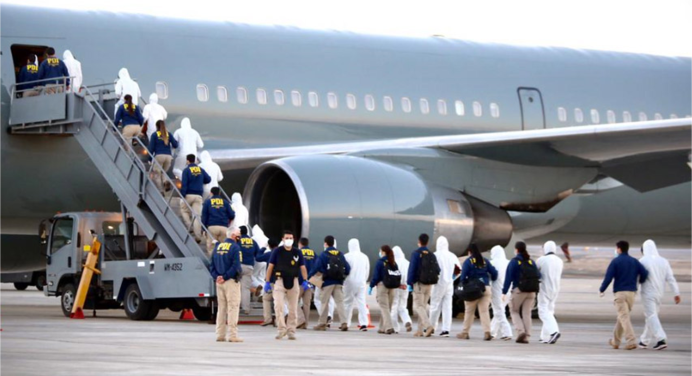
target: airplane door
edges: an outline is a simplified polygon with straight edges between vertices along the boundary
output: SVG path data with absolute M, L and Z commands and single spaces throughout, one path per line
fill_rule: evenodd
M 522 130 L 545 129 L 545 120 L 542 97 L 540 91 L 534 88 L 522 88 L 524 87 L 518 89 L 518 94 L 520 102 L 522 117 Z

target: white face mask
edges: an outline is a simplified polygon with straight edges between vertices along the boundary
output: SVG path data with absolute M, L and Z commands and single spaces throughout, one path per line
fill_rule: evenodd
M 284 245 L 287 247 L 292 247 L 293 243 L 293 239 L 285 239 L 284 241 Z
M 385 257 L 386 254 L 384 252 L 380 252 L 380 257 Z

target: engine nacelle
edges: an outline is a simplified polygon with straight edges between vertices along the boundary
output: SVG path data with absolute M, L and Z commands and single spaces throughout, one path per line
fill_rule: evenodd
M 252 173 L 244 192 L 251 222 L 260 226 L 268 236 L 279 238 L 285 228 L 294 231 L 297 237 L 311 237 L 313 247 L 318 247 L 326 235 L 334 235 L 341 249 L 346 251 L 346 242 L 352 238 L 359 238 L 363 252 L 373 255 L 382 244 L 399 245 L 407 252 L 414 248 L 419 234 L 424 232 L 432 235 L 430 246 L 433 250 L 438 236 L 445 236 L 449 241 L 451 250 L 460 256 L 472 241 L 484 247 L 507 244 L 512 234 L 512 224 L 506 212 L 454 190 L 427 182 L 410 168 L 359 157 L 343 156 L 312 156 L 292 157 L 266 162 Z

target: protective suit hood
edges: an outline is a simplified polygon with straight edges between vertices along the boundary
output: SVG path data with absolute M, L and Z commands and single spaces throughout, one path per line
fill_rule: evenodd
M 543 247 L 544 253 L 545 255 L 556 252 L 557 246 L 555 242 L 553 241 L 549 241 L 545 243 Z
M 74 60 L 73 54 L 72 54 L 70 50 L 65 50 L 63 54 L 63 60 Z
M 495 262 L 496 261 L 508 261 L 506 254 L 504 250 L 501 246 L 497 245 L 498 246 L 494 246 L 491 250 L 491 261 Z
M 348 243 L 348 252 L 351 253 L 357 254 L 358 253 L 362 253 L 360 247 L 359 240 L 357 239 L 350 239 Z
M 181 129 L 187 130 L 192 129 L 190 119 L 186 117 L 182 119 L 181 125 Z
M 232 204 L 241 204 L 242 206 L 242 197 L 240 193 L 236 192 L 231 196 Z
M 392 249 L 394 254 L 395 260 L 398 263 L 400 263 L 400 260 L 406 260 L 405 255 L 401 248 L 398 246 L 396 246 Z
M 209 152 L 205 150 L 206 151 L 202 151 L 200 155 L 200 159 L 201 163 L 207 163 L 212 162 L 212 160 Z
M 152 93 L 149 98 L 149 104 L 158 104 L 158 95 L 156 93 Z
M 127 69 L 128 68 L 121 68 L 118 74 L 120 80 L 131 80 L 129 73 Z
M 259 247 L 262 248 L 266 247 L 269 239 L 268 238 L 264 233 L 262 229 L 257 225 L 256 225 L 252 227 L 252 235 L 253 233 L 252 239 L 256 241 Z
M 659 257 L 659 254 L 656 246 L 654 241 L 650 240 L 648 240 L 644 242 L 643 247 L 643 253 L 644 257 L 649 257 L 654 258 Z
M 436 252 L 450 252 L 449 249 L 449 243 L 446 237 L 442 236 L 438 238 L 436 246 Z
M 363 287 L 367 281 L 370 275 L 370 262 L 368 256 L 361 252 L 360 248 L 360 244 L 358 239 L 353 238 L 348 241 L 348 252 L 344 256 L 346 260 L 349 264 L 351 269 L 349 274 L 344 282 L 344 286 L 348 286 L 354 290 Z M 334 247 L 337 246 L 335 241 Z
M 449 251 L 449 243 L 446 237 L 440 236 L 437 241 L 436 246 L 436 251 L 434 254 L 440 267 L 440 275 L 438 284 L 453 284 L 454 271 L 457 266 L 461 271 L 461 265 L 457 256 Z

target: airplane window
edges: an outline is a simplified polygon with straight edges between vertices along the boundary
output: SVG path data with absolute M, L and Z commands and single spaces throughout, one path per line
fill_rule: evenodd
M 426 114 L 430 113 L 429 112 L 429 104 L 427 100 L 428 99 L 422 98 L 420 100 L 420 107 L 421 113 Z
M 655 113 L 654 117 L 656 121 L 657 120 L 662 120 L 663 118 L 661 114 L 659 113 Z
M 611 110 L 608 110 L 607 113 L 607 120 L 609 124 L 612 124 L 617 122 L 615 112 Z
M 646 113 L 642 112 L 641 111 L 638 115 L 639 121 L 647 121 L 647 117 Z
M 499 118 L 500 116 L 500 112 L 499 105 L 495 103 L 491 103 L 490 106 L 490 112 L 492 117 L 495 118 Z
M 357 103 L 356 102 L 356 97 L 352 94 L 347 94 L 346 97 L 347 107 L 352 110 L 355 110 L 356 108 Z
M 623 114 L 623 122 L 632 122 L 632 118 L 630 112 L 626 111 L 624 111 Z
M 219 101 L 224 103 L 228 101 L 228 96 L 227 89 L 223 86 L 218 86 L 217 89 L 217 97 Z
M 246 104 L 248 101 L 247 90 L 243 87 L 238 87 L 236 91 L 237 99 L 238 102 L 242 104 Z
M 203 84 L 198 84 L 197 87 L 197 97 L 199 101 L 204 102 L 208 101 L 209 97 L 209 91 L 207 86 Z
M 678 116 L 675 114 L 671 114 L 670 117 L 670 119 L 678 119 Z M 690 116 L 688 115 L 687 117 L 689 118 Z
M 590 113 L 591 117 L 592 124 L 599 124 L 600 122 L 600 115 L 597 109 L 591 109 Z
M 373 96 L 368 94 L 368 95 L 365 96 L 365 103 L 366 109 L 370 111 L 374 111 L 375 109 L 375 101 Z
M 335 109 L 338 107 L 338 97 L 335 93 L 331 92 L 330 91 L 327 95 L 328 105 L 330 108 Z
M 267 104 L 267 94 L 265 89 L 259 88 L 258 90 L 257 88 L 256 95 L 258 104 L 265 105 Z
M 162 99 L 167 99 L 168 97 L 168 87 L 166 83 L 164 82 L 156 82 L 155 86 L 156 92 L 159 98 Z
M 438 113 L 441 115 L 447 115 L 447 108 L 446 101 L 441 99 L 437 101 Z
M 402 110 L 406 113 L 410 113 L 412 109 L 412 107 L 410 99 L 406 97 L 403 97 L 402 100 Z
M 309 105 L 312 107 L 318 107 L 319 105 L 319 100 L 318 95 L 316 92 L 312 92 L 312 91 L 308 93 L 308 97 Z
M 284 105 L 285 101 L 285 99 L 283 91 L 279 90 L 275 90 L 274 93 L 274 99 L 276 104 L 279 105 Z
M 459 100 L 455 101 L 455 106 L 456 114 L 459 116 L 464 116 L 465 114 L 465 107 L 463 102 Z
M 383 103 L 385 111 L 392 112 L 393 110 L 393 101 L 391 97 L 389 96 L 384 96 L 383 99 Z
M 584 116 L 582 111 L 580 108 L 576 108 L 575 111 L 575 119 L 577 123 L 582 123 L 584 120 Z
M 481 117 L 482 115 L 482 106 L 479 102 L 475 101 L 477 102 L 473 102 L 473 112 L 476 117 Z
M 563 107 L 559 107 L 558 110 L 558 118 L 560 122 L 566 122 L 567 120 L 567 112 L 565 108 Z
M 300 92 L 295 90 L 294 89 L 291 93 L 291 97 L 292 103 L 294 106 L 299 107 L 302 105 L 302 97 Z

